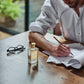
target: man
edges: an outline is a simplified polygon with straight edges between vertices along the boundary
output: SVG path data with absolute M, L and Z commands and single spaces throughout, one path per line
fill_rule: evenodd
M 64 46 L 68 49 L 64 49 L 61 45 L 54 44 L 48 41 L 44 38 L 44 36 L 46 33 L 49 27 L 50 28 L 54 28 L 56 24 L 56 21 L 58 18 L 61 24 L 60 27 L 60 29 L 63 35 L 66 39 L 68 39 L 79 42 L 84 43 L 84 0 L 46 0 L 43 5 L 42 7 L 40 16 L 37 18 L 35 22 L 31 23 L 30 27 L 29 40 L 32 42 L 36 42 L 37 46 L 38 46 L 45 50 L 50 52 L 52 55 L 57 56 L 64 56 L 62 57 L 69 55 L 70 53 L 70 48 L 69 46 L 64 44 Z

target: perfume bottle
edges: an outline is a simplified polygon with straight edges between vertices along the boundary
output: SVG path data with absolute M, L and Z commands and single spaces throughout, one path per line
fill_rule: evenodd
M 30 47 L 28 51 L 29 51 L 28 54 L 28 63 L 31 64 L 35 64 L 33 63 L 38 64 L 38 49 L 39 48 L 35 47 L 36 43 L 31 43 Z

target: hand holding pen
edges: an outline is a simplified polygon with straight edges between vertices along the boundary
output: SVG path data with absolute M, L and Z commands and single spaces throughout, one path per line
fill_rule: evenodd
M 62 57 L 69 56 L 67 55 L 72 54 L 73 55 L 70 50 L 70 47 L 68 45 L 64 44 L 63 44 L 55 37 L 53 37 L 54 39 L 60 43 L 57 47 L 56 51 L 56 55 L 54 56 L 57 56 L 60 57 L 58 56 Z

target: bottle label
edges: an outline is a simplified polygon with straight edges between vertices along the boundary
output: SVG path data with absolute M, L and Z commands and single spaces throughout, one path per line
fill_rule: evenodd
M 37 51 L 36 50 L 31 53 L 32 58 L 31 59 L 32 61 L 37 60 Z

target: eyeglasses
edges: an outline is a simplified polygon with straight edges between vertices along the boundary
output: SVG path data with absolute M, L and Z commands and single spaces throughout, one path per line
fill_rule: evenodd
M 16 47 L 9 47 L 7 50 L 8 54 L 7 52 L 7 56 L 9 56 L 13 54 L 18 54 L 24 51 L 25 49 L 23 45 L 19 45 Z

